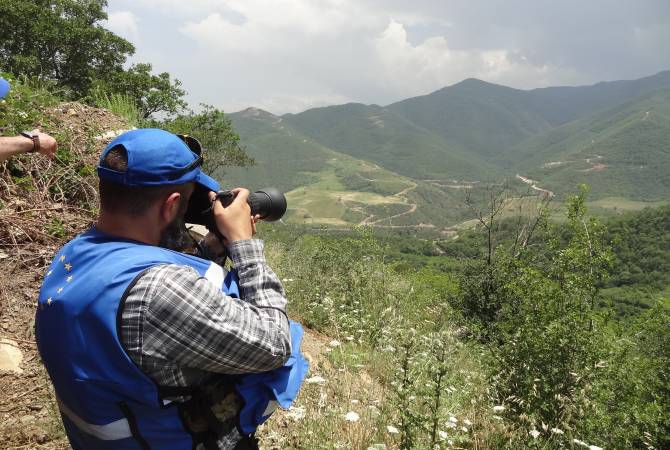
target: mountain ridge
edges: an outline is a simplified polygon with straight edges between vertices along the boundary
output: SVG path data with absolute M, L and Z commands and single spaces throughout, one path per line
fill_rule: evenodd
M 250 169 L 229 169 L 227 174 L 230 179 L 245 185 L 260 179 L 275 183 L 289 191 L 310 186 L 327 186 L 328 196 L 340 189 L 349 199 L 351 190 L 391 196 L 385 200 L 373 196 L 374 202 L 393 203 L 401 191 L 411 182 L 417 185 L 407 196 L 406 202 L 417 205 L 413 212 L 401 215 L 401 224 L 441 221 L 431 204 L 444 208 L 444 224 L 465 214 L 457 205 L 459 197 L 487 183 L 506 178 L 519 187 L 528 187 L 518 180 L 532 180 L 535 192 L 555 192 L 560 196 L 575 189 L 578 183 L 592 184 L 592 199 L 618 198 L 643 204 L 647 201 L 662 201 L 670 198 L 670 184 L 665 173 L 670 174 L 670 127 L 663 121 L 670 122 L 670 70 L 640 79 L 603 82 L 588 86 L 566 86 L 521 90 L 470 78 L 428 94 L 381 106 L 353 102 L 278 116 L 255 107 L 228 115 L 258 166 Z M 389 217 L 398 216 L 399 206 L 389 209 Z M 369 174 L 370 167 L 377 167 L 379 180 Z M 394 177 L 405 182 L 388 182 Z M 650 119 L 642 121 L 645 111 Z

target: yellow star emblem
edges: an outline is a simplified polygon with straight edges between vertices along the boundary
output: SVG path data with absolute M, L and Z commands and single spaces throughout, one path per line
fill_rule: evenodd
M 61 255 L 60 260 L 61 262 L 65 261 L 65 256 L 63 255 Z
M 72 265 L 70 263 L 66 263 L 64 266 L 67 271 L 70 271 L 72 269 Z
M 62 287 L 58 289 L 57 292 L 59 295 L 63 290 L 63 288 Z
M 68 283 L 72 281 L 73 277 L 74 276 L 68 276 L 68 279 L 67 277 L 66 282 L 68 282 Z
M 52 299 L 51 297 L 47 299 L 46 303 L 49 305 L 51 305 L 53 300 Z

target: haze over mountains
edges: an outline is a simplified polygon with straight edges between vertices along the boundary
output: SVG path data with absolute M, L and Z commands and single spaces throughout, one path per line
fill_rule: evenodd
M 288 192 L 294 220 L 338 224 L 366 223 L 381 226 L 442 226 L 469 219 L 463 204 L 464 190 L 474 191 L 485 183 L 509 179 L 523 180 L 540 192 L 549 191 L 558 195 L 573 191 L 580 182 L 592 186 L 591 199 L 601 201 L 603 205 L 626 207 L 634 202 L 656 202 L 670 199 L 670 70 L 650 77 L 628 81 L 604 82 L 592 86 L 543 88 L 526 91 L 469 79 L 426 95 L 407 99 L 384 107 L 354 103 L 313 109 L 297 114 L 278 116 L 253 108 L 229 115 L 249 152 L 256 160 L 257 166 L 247 169 L 231 169 L 225 174 L 226 182 L 255 186 L 274 184 Z

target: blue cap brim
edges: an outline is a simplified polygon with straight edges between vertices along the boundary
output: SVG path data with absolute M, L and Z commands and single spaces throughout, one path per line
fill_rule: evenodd
M 219 183 L 215 180 L 201 171 L 200 171 L 195 180 L 195 182 L 209 191 L 217 192 L 221 189 Z

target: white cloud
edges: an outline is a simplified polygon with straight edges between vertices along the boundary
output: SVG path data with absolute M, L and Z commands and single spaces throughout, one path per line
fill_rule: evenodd
M 135 14 L 129 11 L 119 11 L 108 14 L 108 19 L 103 24 L 104 27 L 136 44 L 137 44 L 139 40 L 138 19 Z
M 605 24 L 609 9 L 596 8 L 580 21 L 586 29 L 574 28 L 568 33 L 563 30 L 580 6 L 576 0 L 561 7 L 543 0 L 544 6 L 529 10 L 521 0 L 494 0 L 485 8 L 463 0 L 265 0 L 115 0 L 114 5 L 120 10 L 112 12 L 107 26 L 137 44 L 139 56 L 182 80 L 192 103 L 205 102 L 229 111 L 255 105 L 279 113 L 346 101 L 385 104 L 411 96 L 424 94 L 469 77 L 524 88 L 561 84 L 578 84 L 618 78 L 636 64 L 621 64 L 624 45 L 615 46 L 609 37 L 593 29 L 590 17 L 596 13 Z M 641 15 L 634 33 L 638 43 L 628 59 L 645 58 L 657 67 L 670 62 L 668 56 L 659 59 L 657 48 L 670 27 L 667 20 L 657 19 L 652 28 Z M 620 72 L 602 70 L 596 79 L 592 67 L 604 53 Z M 582 48 L 586 50 L 578 57 L 567 58 Z M 602 7 L 608 0 L 596 0 Z
M 473 77 L 517 87 L 528 88 L 538 87 L 568 79 L 572 82 L 578 75 L 565 70 L 543 64 L 533 66 L 526 57 L 516 55 L 514 50 L 504 49 L 481 50 L 475 49 L 464 50 L 451 48 L 447 39 L 442 36 L 428 38 L 419 44 L 413 45 L 409 42 L 405 26 L 392 19 L 387 27 L 375 41 L 376 55 L 381 63 L 380 78 L 392 91 L 405 95 L 416 95 L 418 88 L 428 92 L 460 81 L 466 78 Z

